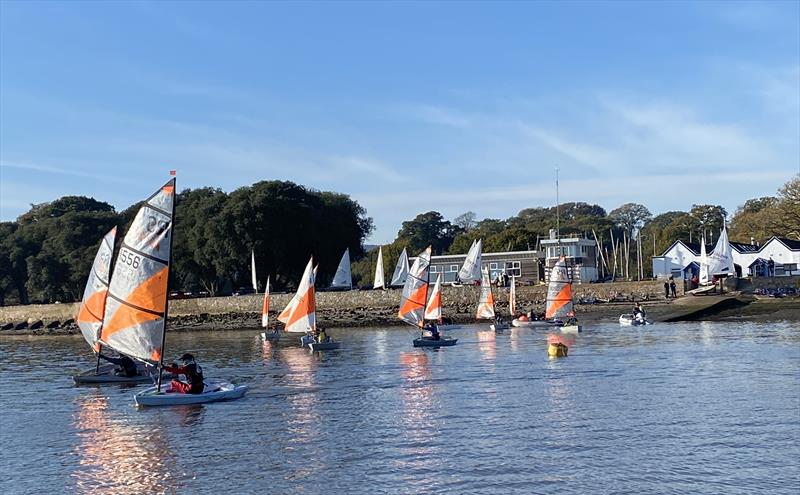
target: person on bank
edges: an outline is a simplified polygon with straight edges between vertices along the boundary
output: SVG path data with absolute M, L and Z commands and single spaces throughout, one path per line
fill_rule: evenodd
M 101 353 L 98 357 L 117 366 L 115 372 L 115 376 L 134 377 L 138 375 L 137 365 L 133 359 L 123 354 L 120 354 L 116 357 L 105 356 Z
M 175 393 L 194 394 L 200 394 L 204 391 L 203 375 L 202 368 L 196 363 L 193 355 L 189 353 L 184 353 L 180 359 L 181 365 L 179 366 L 174 363 L 164 367 L 164 370 L 173 374 L 173 378 L 171 382 L 171 391 Z M 183 382 L 177 378 L 181 374 L 186 377 L 187 382 Z

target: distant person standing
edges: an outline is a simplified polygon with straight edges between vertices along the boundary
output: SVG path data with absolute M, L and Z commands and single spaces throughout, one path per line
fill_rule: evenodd
M 770 258 L 767 263 L 767 268 L 768 268 L 767 272 L 769 277 L 774 277 L 774 261 L 770 255 Z
M 664 287 L 665 295 L 665 299 L 669 299 L 670 295 L 670 283 L 667 281 L 665 281 L 663 285 Z
M 672 298 L 677 298 L 676 284 L 673 278 L 671 276 L 669 286 L 671 292 Z

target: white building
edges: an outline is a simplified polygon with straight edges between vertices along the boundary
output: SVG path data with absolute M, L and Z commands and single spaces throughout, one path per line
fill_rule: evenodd
M 549 281 L 549 272 L 562 255 L 565 257 L 569 276 L 573 282 L 578 283 L 594 282 L 598 280 L 597 251 L 595 241 L 571 235 L 556 238 L 555 232 L 551 231 L 549 239 L 540 240 L 541 247 L 545 254 L 545 279 Z
M 741 277 L 758 276 L 767 276 L 769 268 L 770 260 L 772 260 L 772 271 L 775 276 L 792 275 L 800 274 L 800 241 L 774 237 L 761 246 L 731 242 L 732 254 L 736 275 Z M 700 254 L 700 245 L 687 243 L 679 240 L 674 243 L 660 256 L 652 257 L 653 273 L 655 278 L 665 278 L 671 276 L 677 279 L 690 279 L 699 272 Z M 706 251 L 710 255 L 715 246 L 707 244 Z

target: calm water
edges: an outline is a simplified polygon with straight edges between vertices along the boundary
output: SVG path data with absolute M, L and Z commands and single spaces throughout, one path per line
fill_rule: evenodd
M 244 400 L 193 407 L 136 409 L 131 398 L 136 388 L 117 386 L 74 386 L 69 375 L 91 364 L 90 351 L 80 337 L 0 339 L 0 435 L 0 493 L 303 493 L 652 493 L 797 494 L 800 489 L 800 327 L 796 324 L 696 323 L 654 325 L 643 330 L 597 325 L 577 337 L 567 359 L 548 360 L 544 333 L 524 329 L 497 336 L 476 326 L 452 333 L 461 339 L 458 346 L 437 351 L 412 349 L 410 332 L 398 329 L 331 332 L 344 342 L 343 349 L 316 356 L 287 342 L 275 347 L 260 344 L 255 331 L 171 333 L 167 343 L 174 356 L 192 349 L 209 375 L 252 386 Z

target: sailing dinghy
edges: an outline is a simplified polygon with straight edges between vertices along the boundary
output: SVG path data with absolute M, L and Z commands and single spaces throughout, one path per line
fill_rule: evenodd
M 296 294 L 278 318 L 285 324 L 284 331 L 288 333 L 301 334 L 300 342 L 302 347 L 309 347 L 312 351 L 338 349 L 341 344 L 329 338 L 327 342 L 316 342 L 314 336 L 317 327 L 316 316 L 316 307 L 315 286 L 316 270 L 313 266 L 313 257 L 311 257 L 305 269 L 299 284 Z
M 457 339 L 439 335 L 435 322 L 426 327 L 425 322 L 425 315 L 429 300 L 429 280 L 430 274 L 429 269 L 431 253 L 431 245 L 426 250 L 419 254 L 408 272 L 403 289 L 398 317 L 402 321 L 422 330 L 422 336 L 413 340 L 413 347 L 435 347 L 452 346 L 457 343 Z M 430 331 L 431 335 L 424 335 L 425 330 Z M 435 309 L 431 307 L 431 315 L 435 314 Z M 441 300 L 439 295 L 438 300 L 441 306 Z
M 458 279 L 463 283 L 473 284 L 482 281 L 482 266 L 481 262 L 482 252 L 482 239 L 473 240 L 473 241 L 464 263 L 458 273 Z
M 108 290 L 108 297 L 99 341 L 103 345 L 134 358 L 152 365 L 158 364 L 159 370 L 163 369 L 163 354 L 166 338 L 166 324 L 168 312 L 168 290 L 171 261 L 171 250 L 176 191 L 174 177 L 146 200 L 137 213 L 122 243 Z M 173 405 L 194 404 L 242 397 L 247 390 L 247 386 L 237 386 L 223 382 L 208 381 L 202 394 L 171 393 L 170 385 L 162 387 L 160 375 L 156 385 L 133 396 L 137 405 Z
M 491 331 L 500 332 L 509 328 L 508 324 L 501 321 L 497 314 L 489 270 L 487 266 L 481 269 L 481 277 L 480 292 L 476 315 L 476 319 L 483 320 L 491 320 L 494 322 L 490 325 Z
M 266 341 L 278 341 L 280 335 L 278 329 L 276 328 L 271 332 L 267 332 L 269 325 L 269 321 L 270 293 L 270 279 L 268 275 L 266 283 L 264 296 L 262 304 L 262 313 L 261 324 L 265 331 L 261 333 L 262 339 Z
M 108 363 L 100 365 L 100 356 L 103 348 L 99 342 L 106 306 L 106 302 L 110 277 L 110 270 L 116 234 L 116 226 L 103 237 L 96 255 L 87 282 L 76 320 L 82 335 L 92 349 L 97 355 L 97 363 L 95 367 L 73 376 L 75 384 L 95 383 L 133 383 L 152 382 L 153 379 L 144 365 L 139 365 L 137 376 L 129 377 L 116 375 L 116 365 Z
M 704 295 L 716 292 L 717 286 L 716 279 L 729 276 L 734 273 L 732 258 L 732 249 L 728 239 L 727 231 L 725 226 L 724 226 L 710 255 L 706 255 L 705 242 L 705 237 L 703 237 L 701 244 L 699 280 L 700 287 L 687 292 L 693 295 Z M 720 292 L 722 292 L 722 285 L 720 285 Z
M 566 264 L 565 257 L 561 256 L 551 270 L 548 288 L 547 297 L 545 318 L 560 326 L 562 332 L 580 332 L 583 328 L 575 322 L 574 304 L 572 298 L 572 283 L 569 276 Z M 563 322 L 562 318 L 567 318 L 567 322 Z

